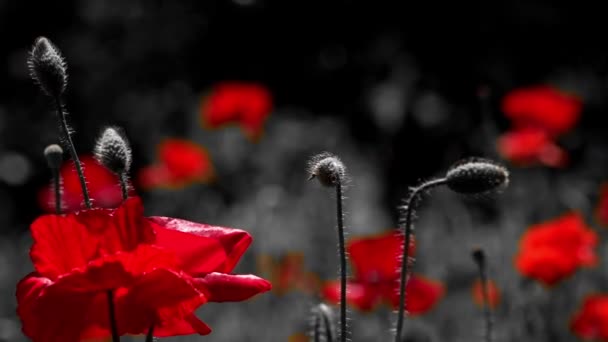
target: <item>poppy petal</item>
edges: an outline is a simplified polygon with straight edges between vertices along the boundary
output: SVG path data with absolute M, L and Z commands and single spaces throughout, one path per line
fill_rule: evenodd
M 188 273 L 194 276 L 215 272 L 227 273 L 232 271 L 243 254 L 252 242 L 252 238 L 247 232 L 237 229 L 214 226 L 173 218 L 156 216 L 148 218 L 153 225 L 157 238 L 157 244 L 174 252 L 180 260 L 182 268 Z
M 393 230 L 376 237 L 369 237 L 353 239 L 348 243 L 347 249 L 351 259 L 355 273 L 355 279 L 366 282 L 380 282 L 393 280 L 398 275 L 397 271 L 400 267 L 400 259 L 403 247 L 403 234 L 397 231 Z M 410 256 L 415 253 L 415 248 L 414 239 L 412 239 L 410 244 L 409 253 Z
M 242 301 L 250 298 L 255 295 L 271 290 L 271 283 L 266 280 L 253 275 L 235 275 L 220 273 L 211 273 L 194 280 L 197 288 L 205 294 L 210 302 Z
M 406 286 L 407 296 L 406 310 L 411 315 L 417 315 L 426 313 L 434 307 L 444 295 L 445 291 L 444 285 L 438 281 L 432 280 L 417 274 L 415 274 L 409 278 Z M 399 307 L 399 301 L 398 282 L 396 282 L 394 286 L 388 289 L 387 298 L 389 298 L 395 310 Z
M 167 337 L 181 335 L 189 335 L 193 334 L 206 335 L 211 333 L 212 329 L 199 319 L 193 314 L 192 314 L 182 319 L 174 320 L 168 322 L 164 322 L 163 324 L 155 326 L 154 336 L 161 337 Z
M 368 286 L 364 284 L 354 283 L 347 283 L 347 291 L 346 296 L 348 304 L 362 311 L 371 311 L 380 301 L 381 295 L 377 288 L 373 286 Z M 329 303 L 338 304 L 340 301 L 340 280 L 327 282 L 322 289 L 323 296 Z

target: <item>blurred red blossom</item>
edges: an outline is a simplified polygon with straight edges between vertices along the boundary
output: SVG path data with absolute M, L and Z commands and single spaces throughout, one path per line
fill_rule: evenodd
M 597 262 L 597 256 L 594 250 L 598 242 L 598 235 L 587 226 L 579 213 L 571 212 L 549 221 L 531 226 L 522 236 L 519 253 L 515 259 L 516 267 L 523 275 L 537 280 L 547 286 L 551 286 L 571 275 L 580 267 L 594 266 Z
M 568 94 L 548 85 L 537 85 L 513 90 L 504 97 L 502 103 L 502 110 L 506 117 L 510 119 L 513 127 L 498 139 L 498 151 L 504 158 L 521 165 L 539 163 L 552 167 L 562 167 L 567 163 L 568 157 L 567 152 L 562 149 L 555 143 L 555 139 L 562 135 L 571 131 L 579 120 L 582 110 L 582 101 L 576 96 Z
M 118 334 L 145 334 L 153 323 L 155 336 L 168 336 L 190 334 L 208 334 L 211 330 L 193 314 L 194 310 L 205 302 L 240 301 L 271 288 L 268 282 L 252 275 L 229 275 L 252 239 L 246 232 L 234 229 L 217 227 L 164 217 L 143 218 L 143 208 L 138 198 L 130 198 L 117 209 L 91 209 L 65 215 L 48 215 L 38 218 L 31 226 L 34 243 L 30 252 L 35 271 L 20 281 L 17 287 L 18 314 L 22 320 L 24 333 L 35 341 L 62 342 L 110 336 L 107 292 L 113 291 Z
M 296 290 L 308 293 L 317 293 L 320 286 L 320 278 L 314 273 L 306 270 L 304 262 L 304 256 L 302 253 L 292 252 L 283 256 L 278 260 L 269 255 L 259 255 L 257 260 L 258 268 L 263 276 L 268 277 L 273 285 L 273 292 L 279 295 L 285 294 L 292 290 Z
M 347 248 L 354 271 L 354 275 L 347 285 L 347 300 L 350 305 L 365 311 L 371 310 L 383 302 L 387 303 L 397 309 L 399 305 L 400 256 L 403 242 L 403 235 L 396 231 L 390 231 L 380 236 L 354 239 L 349 242 Z M 443 296 L 445 291 L 443 284 L 419 275 L 411 275 L 406 286 L 408 297 L 406 307 L 409 313 L 415 315 L 424 313 L 431 309 Z M 338 280 L 327 283 L 323 289 L 323 295 L 329 302 L 338 303 L 340 295 L 340 285 Z M 410 246 L 410 256 L 415 251 L 414 242 Z
M 570 325 L 571 330 L 580 338 L 585 340 L 600 341 L 608 341 L 608 295 L 604 294 L 595 294 L 586 297 L 582 305 L 582 306 L 572 319 Z
M 211 90 L 208 95 L 203 98 L 200 108 L 201 120 L 205 128 L 217 128 L 229 124 L 239 124 L 241 128 L 248 138 L 255 140 L 259 138 L 263 130 L 264 123 L 272 110 L 273 102 L 271 94 L 269 90 L 261 84 L 233 81 L 226 81 L 215 85 Z
M 499 305 L 501 298 L 501 294 L 499 288 L 493 280 L 487 280 L 487 290 L 488 300 L 487 305 L 491 308 L 495 308 Z M 471 291 L 472 296 L 474 303 L 482 307 L 486 304 L 484 299 L 483 290 L 483 284 L 479 278 L 473 284 Z
M 118 176 L 107 169 L 103 166 L 91 155 L 84 155 L 79 157 L 82 164 L 90 196 L 95 206 L 105 208 L 115 208 L 119 206 L 123 200 Z M 62 185 L 62 192 L 61 197 L 63 212 L 71 212 L 83 209 L 84 202 L 79 178 L 72 161 L 69 160 L 64 162 L 60 170 L 60 174 Z M 38 197 L 39 204 L 46 212 L 53 212 L 55 208 L 54 190 L 49 185 L 40 190 Z M 134 194 L 133 190 L 130 190 L 130 195 Z
M 608 226 L 608 183 L 602 185 L 600 189 L 599 200 L 596 209 L 596 217 L 598 222 L 604 226 Z
M 184 139 L 170 138 L 162 141 L 158 147 L 158 162 L 152 165 L 140 169 L 137 177 L 139 186 L 145 189 L 153 189 L 157 188 L 174 189 L 181 188 L 197 182 L 203 183 L 211 181 L 214 177 L 214 172 L 212 163 L 207 150 L 203 147 L 191 141 Z

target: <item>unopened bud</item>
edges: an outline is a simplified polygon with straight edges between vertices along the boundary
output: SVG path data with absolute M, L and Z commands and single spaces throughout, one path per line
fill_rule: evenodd
M 475 158 L 471 158 L 455 163 L 448 171 L 446 177 L 446 183 L 449 188 L 456 192 L 464 194 L 484 194 L 505 188 L 509 182 L 509 173 L 507 169 L 490 160 Z
M 67 67 L 58 49 L 45 37 L 40 37 L 36 39 L 27 61 L 31 76 L 41 87 L 44 92 L 50 96 L 57 97 L 63 93 L 67 85 L 67 75 L 66 71 Z
M 132 160 L 131 150 L 128 142 L 121 129 L 114 127 L 107 127 L 98 139 L 94 150 L 94 154 L 98 162 L 113 172 L 120 175 L 129 171 Z
M 44 150 L 44 155 L 46 159 L 48 165 L 51 170 L 58 170 L 61 166 L 63 159 L 63 150 L 58 144 L 52 144 L 47 146 Z
M 473 259 L 476 264 L 483 268 L 485 265 L 486 258 L 484 250 L 480 247 L 474 247 L 471 254 Z
M 310 179 L 316 178 L 323 185 L 328 187 L 335 186 L 344 179 L 346 171 L 344 165 L 338 157 L 329 153 L 321 153 L 310 160 L 309 167 Z

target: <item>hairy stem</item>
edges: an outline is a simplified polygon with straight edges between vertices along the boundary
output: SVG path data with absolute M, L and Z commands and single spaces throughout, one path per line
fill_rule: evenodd
M 60 122 L 61 131 L 64 136 L 64 142 L 67 147 L 71 157 L 75 165 L 78 174 L 85 204 L 88 209 L 92 208 L 91 207 L 91 203 L 81 163 L 79 159 L 74 145 L 71 138 L 64 108 L 61 98 L 58 95 L 55 99 L 55 101 L 58 118 Z
M 404 236 L 403 253 L 401 261 L 400 288 L 400 296 L 398 313 L 396 327 L 395 342 L 399 342 L 402 334 L 403 326 L 403 322 L 406 306 L 406 286 L 410 269 L 409 249 L 411 241 L 411 220 L 414 207 L 416 204 L 418 196 L 425 191 L 437 186 L 445 184 L 447 179 L 441 178 L 426 182 L 413 189 L 409 197 L 407 198 L 404 209 L 405 218 L 403 221 L 400 217 L 399 224 L 403 224 Z
M 122 197 L 124 201 L 125 200 L 128 198 L 128 185 L 127 176 L 126 172 L 124 172 L 119 175 L 120 180 L 120 184 L 122 193 Z
M 53 183 L 53 189 L 55 201 L 55 211 L 57 215 L 61 214 L 62 210 L 61 193 L 61 183 L 60 174 L 58 170 L 54 170 L 52 171 Z
M 340 340 L 342 342 L 346 341 L 347 324 L 346 313 L 346 292 L 347 272 L 344 231 L 344 220 L 342 204 L 343 200 L 342 179 L 338 179 L 336 183 L 336 194 L 337 216 L 340 262 Z
M 489 296 L 487 275 L 484 267 L 481 263 L 479 266 L 479 273 L 482 289 L 483 307 L 485 326 L 484 342 L 491 342 L 492 338 L 492 320 L 490 308 Z

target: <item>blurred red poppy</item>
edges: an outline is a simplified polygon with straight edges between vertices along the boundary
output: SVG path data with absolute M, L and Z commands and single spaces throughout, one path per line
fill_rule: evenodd
M 551 86 L 545 85 L 537 85 L 513 90 L 504 97 L 502 103 L 502 110 L 511 121 L 516 128 L 527 127 L 540 128 L 552 137 L 566 133 L 572 129 L 579 120 L 582 110 L 582 101 L 577 97 L 573 95 L 565 93 Z
M 507 132 L 498 138 L 498 151 L 502 157 L 517 165 L 529 165 L 539 163 L 551 167 L 562 167 L 566 165 L 568 160 L 568 154 L 551 140 L 546 132 L 542 130 L 533 128 L 527 128 L 523 129 L 519 129 Z
M 403 235 L 394 230 L 380 236 L 356 239 L 350 241 L 347 248 L 354 271 L 354 276 L 347 284 L 347 300 L 350 305 L 365 311 L 371 310 L 383 302 L 390 304 L 395 310 L 399 305 L 400 257 L 403 241 Z M 445 291 L 444 286 L 439 282 L 424 277 L 420 275 L 411 275 L 406 286 L 408 296 L 406 308 L 411 315 L 422 314 L 429 310 L 442 298 Z M 323 287 L 323 295 L 329 302 L 338 303 L 340 295 L 340 281 L 330 281 Z M 415 249 L 413 240 L 410 249 L 411 256 Z
M 196 182 L 204 183 L 211 181 L 214 176 L 214 170 L 208 153 L 205 148 L 190 141 L 183 139 L 172 138 L 163 140 L 158 147 L 158 163 L 142 168 L 138 174 L 138 184 L 144 189 L 164 188 L 171 189 L 181 188 Z
M 491 308 L 495 308 L 499 305 L 501 297 L 500 291 L 496 284 L 493 280 L 487 280 L 487 288 L 488 300 L 487 305 Z M 483 286 L 481 280 L 477 279 L 473 284 L 471 291 L 474 303 L 482 307 L 486 305 L 483 294 Z
M 600 189 L 598 204 L 596 210 L 596 217 L 599 223 L 605 226 L 608 226 L 608 184 L 603 184 Z
M 511 121 L 513 127 L 498 139 L 498 150 L 502 157 L 516 164 L 525 165 L 539 163 L 551 167 L 564 167 L 568 160 L 568 154 L 556 144 L 555 139 L 573 129 L 580 117 L 582 110 L 582 101 L 574 95 L 566 94 L 548 85 L 540 85 L 516 89 L 507 94 L 503 99 L 502 110 Z
M 141 202 L 138 198 L 131 198 L 117 209 L 91 209 L 65 215 L 47 215 L 36 220 L 31 227 L 34 243 L 30 252 L 36 271 L 23 279 L 17 286 L 18 313 L 23 323 L 23 332 L 34 341 L 78 341 L 82 339 L 106 337 L 110 335 L 107 292 L 113 291 L 117 325 L 119 334 L 144 334 L 154 323 L 156 336 L 168 336 L 198 333 L 207 335 L 211 330 L 192 314 L 196 308 L 208 301 L 239 301 L 270 289 L 270 283 L 251 275 L 231 275 L 223 272 L 230 272 L 251 241 L 251 237 L 244 231 L 198 224 L 186 221 L 161 217 L 144 218 Z
M 208 95 L 203 98 L 200 109 L 201 119 L 204 127 L 211 128 L 217 128 L 229 124 L 239 124 L 248 138 L 255 140 L 261 135 L 264 123 L 273 108 L 271 92 L 261 84 L 241 82 L 223 82 L 214 86 Z
M 119 206 L 123 200 L 119 180 L 116 175 L 97 162 L 93 156 L 89 155 L 84 155 L 79 157 L 82 164 L 90 196 L 95 207 L 108 208 L 115 208 Z M 64 162 L 60 170 L 60 174 L 62 186 L 62 192 L 61 197 L 63 212 L 71 212 L 83 209 L 84 200 L 78 175 L 71 160 Z M 38 199 L 41 207 L 48 212 L 53 212 L 55 209 L 54 189 L 48 185 L 39 191 Z M 131 189 L 129 194 L 133 195 L 134 191 Z
M 531 226 L 524 234 L 520 243 L 520 250 L 515 260 L 516 267 L 523 275 L 535 279 L 548 286 L 553 285 L 572 274 L 580 267 L 588 267 L 597 264 L 597 257 L 594 250 L 598 242 L 598 235 L 586 225 L 581 215 L 573 212 L 549 221 Z
M 572 319 L 570 325 L 571 330 L 580 338 L 585 340 L 602 341 L 608 341 L 608 295 L 602 294 L 595 294 L 587 297 L 583 302 L 582 306 Z
M 318 276 L 312 272 L 307 271 L 304 262 L 304 255 L 301 253 L 288 253 L 277 260 L 269 255 L 262 255 L 258 256 L 258 268 L 263 275 L 270 279 L 273 286 L 273 292 L 279 295 L 283 295 L 293 290 L 296 290 L 308 293 L 317 293 L 320 286 L 320 280 Z

